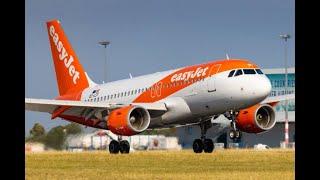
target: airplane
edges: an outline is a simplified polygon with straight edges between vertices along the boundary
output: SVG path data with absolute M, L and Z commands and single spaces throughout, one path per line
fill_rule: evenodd
M 62 28 L 59 19 L 46 22 L 59 93 L 55 99 L 25 99 L 25 109 L 29 111 L 47 112 L 51 114 L 51 119 L 59 118 L 91 127 L 109 130 L 118 136 L 118 140 L 112 140 L 109 145 L 109 152 L 113 154 L 124 153 L 129 153 L 131 144 L 126 140 L 122 140 L 122 136 L 132 136 L 140 133 L 148 129 L 155 129 L 194 125 L 199 125 L 201 129 L 201 136 L 193 141 L 193 152 L 198 153 L 211 153 L 214 149 L 213 139 L 206 138 L 206 131 L 213 126 L 216 118 L 223 115 L 229 119 L 231 129 L 228 136 L 232 139 L 237 139 L 241 137 L 241 132 L 254 133 L 260 133 L 268 131 L 276 124 L 274 107 L 279 101 L 290 98 L 289 96 L 267 98 L 271 91 L 271 84 L 269 80 L 257 65 L 245 59 L 223 59 L 151 74 L 133 77 L 126 79 L 100 84 L 93 82 L 85 71 Z

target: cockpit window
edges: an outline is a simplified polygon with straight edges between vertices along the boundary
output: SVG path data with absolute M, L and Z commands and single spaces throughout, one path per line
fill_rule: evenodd
M 235 76 L 238 76 L 243 74 L 241 69 L 238 69 L 235 74 Z
M 255 70 L 253 69 L 243 69 L 245 75 L 246 74 L 256 74 Z
M 263 72 L 259 69 L 255 69 L 258 74 L 263 74 Z
M 232 70 L 229 74 L 228 77 L 232 77 L 235 71 L 236 70 Z

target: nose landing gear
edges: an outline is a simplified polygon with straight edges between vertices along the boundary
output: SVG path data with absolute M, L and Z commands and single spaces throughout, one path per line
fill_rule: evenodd
M 118 141 L 114 140 L 111 141 L 109 145 L 109 152 L 112 154 L 118 154 L 120 150 L 120 153 L 125 154 L 129 153 L 130 149 L 130 145 L 128 141 L 126 140 L 122 140 L 122 138 L 120 135 L 118 138 Z
M 201 139 L 195 139 L 193 143 L 193 151 L 196 153 L 202 153 L 204 151 L 206 153 L 210 153 L 212 152 L 214 148 L 214 144 L 212 140 L 213 139 L 206 139 L 205 135 L 208 129 L 212 127 L 211 121 L 206 121 L 199 124 L 201 129 Z
M 231 121 L 230 125 L 232 129 L 229 132 L 229 138 L 233 140 L 234 141 L 236 141 L 241 138 L 242 134 L 241 135 L 241 131 L 238 130 L 236 126 L 236 117 L 238 113 L 239 112 L 236 112 L 232 110 L 229 111 L 225 113 L 225 117 L 227 117 L 230 121 L 231 119 Z

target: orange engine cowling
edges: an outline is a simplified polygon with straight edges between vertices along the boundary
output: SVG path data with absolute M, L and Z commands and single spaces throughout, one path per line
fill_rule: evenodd
M 271 105 L 265 104 L 259 104 L 240 111 L 239 112 L 236 121 L 237 128 L 244 132 L 251 133 L 259 133 L 265 131 L 267 131 L 273 128 L 276 122 L 275 121 L 275 112 Z
M 149 113 L 145 108 L 138 106 L 127 106 L 112 111 L 108 117 L 107 122 L 107 126 L 110 131 L 118 135 L 122 135 L 129 136 L 137 134 L 142 132 L 147 129 L 150 123 L 150 117 Z

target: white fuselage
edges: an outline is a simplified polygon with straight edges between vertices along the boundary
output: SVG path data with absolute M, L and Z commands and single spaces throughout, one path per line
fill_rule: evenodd
M 108 103 L 127 104 L 138 102 L 143 103 L 138 97 L 147 91 L 150 95 L 147 102 L 164 102 L 169 110 L 169 111 L 162 115 L 152 119 L 149 128 L 166 127 L 194 123 L 198 122 L 204 118 L 206 118 L 223 113 L 229 110 L 237 110 L 246 108 L 254 105 L 265 99 L 269 94 L 271 90 L 271 85 L 269 79 L 263 74 L 243 74 L 238 76 L 228 77 L 231 70 L 220 72 L 208 77 L 186 81 L 176 82 L 172 82 L 174 79 L 168 84 L 161 84 L 155 88 L 154 84 L 173 73 L 178 71 L 179 69 L 161 72 L 112 82 L 95 86 L 84 90 L 81 97 L 81 101 L 102 102 Z M 162 92 L 167 91 L 171 88 L 178 88 L 181 86 L 179 90 L 167 96 L 162 96 Z M 187 86 L 182 83 L 189 84 Z M 151 86 L 152 88 L 148 90 Z

